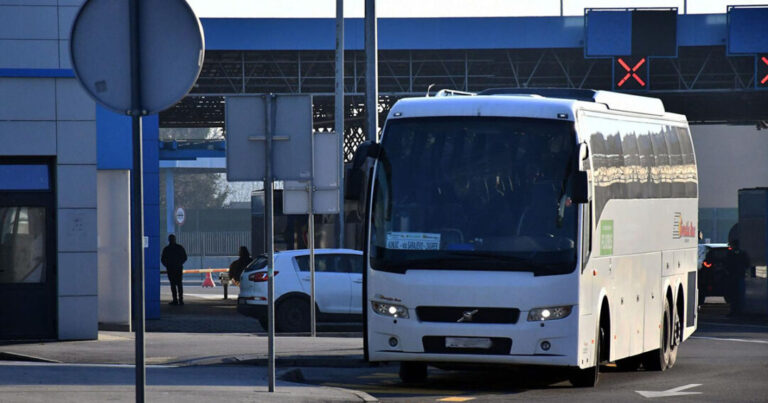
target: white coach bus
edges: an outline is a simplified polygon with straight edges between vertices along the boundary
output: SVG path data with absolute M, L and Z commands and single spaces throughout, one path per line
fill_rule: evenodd
M 365 354 L 370 361 L 400 362 L 400 377 L 408 383 L 426 379 L 428 365 L 501 364 L 569 367 L 569 377 L 574 386 L 594 386 L 598 380 L 600 364 L 615 362 L 620 368 L 662 370 L 673 367 L 679 345 L 696 330 L 698 188 L 696 162 L 686 117 L 666 112 L 658 99 L 601 91 L 569 90 L 533 90 L 528 95 L 509 90 L 492 90 L 477 94 L 444 92 L 435 97 L 398 100 L 390 112 L 379 143 L 361 145 L 353 164 L 359 180 L 361 163 L 368 160 L 365 213 L 363 308 Z M 364 185 L 352 178 L 347 196 Z

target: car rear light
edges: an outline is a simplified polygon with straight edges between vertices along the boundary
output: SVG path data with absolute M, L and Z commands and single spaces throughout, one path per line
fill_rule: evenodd
M 248 277 L 249 280 L 253 282 L 263 282 L 268 281 L 268 272 L 266 271 L 261 271 L 250 274 Z M 279 272 L 280 271 L 274 271 L 274 276 L 276 276 Z
M 712 266 L 712 264 L 707 262 L 708 261 L 703 261 L 702 263 L 702 267 L 703 266 L 707 268 L 711 268 Z

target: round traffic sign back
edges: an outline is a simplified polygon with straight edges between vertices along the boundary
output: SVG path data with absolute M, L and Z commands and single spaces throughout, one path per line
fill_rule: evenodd
M 138 20 L 141 93 L 141 108 L 148 114 L 157 113 L 173 105 L 184 97 L 196 82 L 202 67 L 204 54 L 204 39 L 201 23 L 185 0 L 136 0 L 139 4 Z M 78 12 L 72 27 L 70 45 L 73 70 L 86 91 L 99 103 L 118 113 L 127 113 L 131 108 L 131 80 L 129 0 L 87 0 Z
M 174 217 L 175 217 L 175 220 L 178 225 L 183 225 L 185 221 L 186 216 L 185 215 L 185 210 L 181 207 L 180 207 L 176 209 Z

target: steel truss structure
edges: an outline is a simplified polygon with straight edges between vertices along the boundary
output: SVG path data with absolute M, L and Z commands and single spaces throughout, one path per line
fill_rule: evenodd
M 384 119 L 390 107 L 399 97 L 424 96 L 430 88 L 432 92 L 445 88 L 472 91 L 503 87 L 514 88 L 537 88 L 554 87 L 614 90 L 613 59 L 585 59 L 582 47 L 556 49 L 380 50 L 379 61 L 380 122 Z M 261 93 L 310 93 L 314 95 L 314 121 L 316 131 L 333 130 L 334 51 L 210 51 L 206 53 L 203 70 L 191 93 L 181 102 L 160 116 L 160 127 L 224 127 L 224 96 Z M 648 90 L 639 93 L 662 98 L 668 110 L 686 114 L 691 122 L 702 123 L 759 121 L 768 119 L 768 94 L 755 90 L 755 56 L 727 56 L 725 46 L 680 47 L 677 58 L 654 58 L 649 60 Z M 365 139 L 364 112 L 365 57 L 363 51 L 347 51 L 345 55 L 345 128 L 345 158 L 349 160 L 355 147 Z

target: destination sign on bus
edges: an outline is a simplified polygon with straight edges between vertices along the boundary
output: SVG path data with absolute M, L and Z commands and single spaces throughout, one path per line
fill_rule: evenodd
M 386 243 L 388 249 L 409 250 L 439 250 L 441 234 L 437 233 L 426 233 L 404 232 L 387 232 Z

